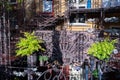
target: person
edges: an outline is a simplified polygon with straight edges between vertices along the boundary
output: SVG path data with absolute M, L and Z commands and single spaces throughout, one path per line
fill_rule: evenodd
M 70 66 L 70 80 L 84 80 L 83 73 L 83 68 L 81 66 L 81 62 L 79 61 L 77 62 L 73 62 Z
M 82 65 L 84 77 L 86 80 L 90 80 L 91 76 L 90 71 L 90 67 L 89 60 L 86 58 L 83 63 Z

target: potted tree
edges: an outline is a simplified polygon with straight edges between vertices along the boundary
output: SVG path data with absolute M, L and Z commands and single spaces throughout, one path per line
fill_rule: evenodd
M 118 41 L 116 40 L 111 40 L 107 38 L 102 41 L 96 42 L 92 44 L 88 50 L 88 54 L 93 56 L 99 60 L 102 61 L 107 61 L 110 57 L 111 54 L 115 48 L 114 44 Z M 98 69 L 100 69 L 100 66 L 99 66 L 100 64 L 97 65 L 98 67 L 97 69 L 93 71 L 93 73 L 92 73 L 95 78 L 98 78 L 98 73 L 101 71 L 97 70 Z
M 17 52 L 16 56 L 27 56 L 27 59 L 28 67 L 33 67 L 36 65 L 34 64 L 36 61 L 36 55 L 32 53 L 36 53 L 35 52 L 40 50 L 45 51 L 44 47 L 43 49 L 42 46 L 39 44 L 44 42 L 42 41 L 44 40 L 38 40 L 36 36 L 35 37 L 34 32 L 30 33 L 26 32 L 24 32 L 24 36 L 22 39 L 21 37 L 19 41 L 16 45 L 17 49 L 16 50 L 16 54 Z M 28 73 L 28 80 L 30 80 L 30 75 L 29 77 L 30 73 Z
M 36 51 L 39 51 L 39 49 L 43 51 L 45 51 L 44 47 L 43 49 L 42 46 L 39 44 L 44 42 L 42 41 L 44 40 L 38 40 L 36 36 L 35 37 L 34 32 L 32 33 L 24 32 L 24 36 L 22 39 L 21 37 L 19 41 L 16 45 L 17 48 L 16 51 L 17 54 L 15 55 L 20 56 L 28 56 L 32 54 Z
M 39 59 L 40 65 L 43 65 L 43 61 L 44 62 L 48 60 L 48 56 L 42 55 L 44 56 L 39 56 Z

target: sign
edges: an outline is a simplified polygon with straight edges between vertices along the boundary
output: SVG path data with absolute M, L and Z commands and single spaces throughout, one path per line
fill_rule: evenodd
M 87 8 L 91 8 L 91 0 L 87 0 Z

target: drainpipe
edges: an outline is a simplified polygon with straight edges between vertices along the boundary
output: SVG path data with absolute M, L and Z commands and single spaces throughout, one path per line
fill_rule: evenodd
M 98 72 L 99 80 L 102 80 L 102 76 L 100 64 L 101 64 L 99 60 L 98 63 L 98 67 L 97 65 L 98 69 Z
M 103 0 L 101 2 L 101 6 L 100 19 L 101 19 L 100 26 L 103 30 L 104 28 L 103 24 L 105 15 L 104 13 L 104 9 L 102 5 L 103 4 Z
M 90 60 L 91 72 L 94 70 L 94 56 L 93 58 L 91 55 Z M 91 80 L 93 80 L 93 76 L 91 74 Z
M 88 63 L 88 59 L 85 59 L 85 63 L 84 61 L 85 65 L 85 80 L 88 80 L 89 68 Z

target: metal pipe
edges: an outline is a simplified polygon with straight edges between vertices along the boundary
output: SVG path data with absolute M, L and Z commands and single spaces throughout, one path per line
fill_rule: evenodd
M 88 80 L 89 69 L 88 64 L 88 59 L 85 59 L 85 63 L 84 61 L 85 65 L 85 80 Z
M 100 64 L 100 61 L 98 61 L 98 67 L 97 65 L 98 69 L 98 72 L 99 80 L 102 80 L 102 76 Z

